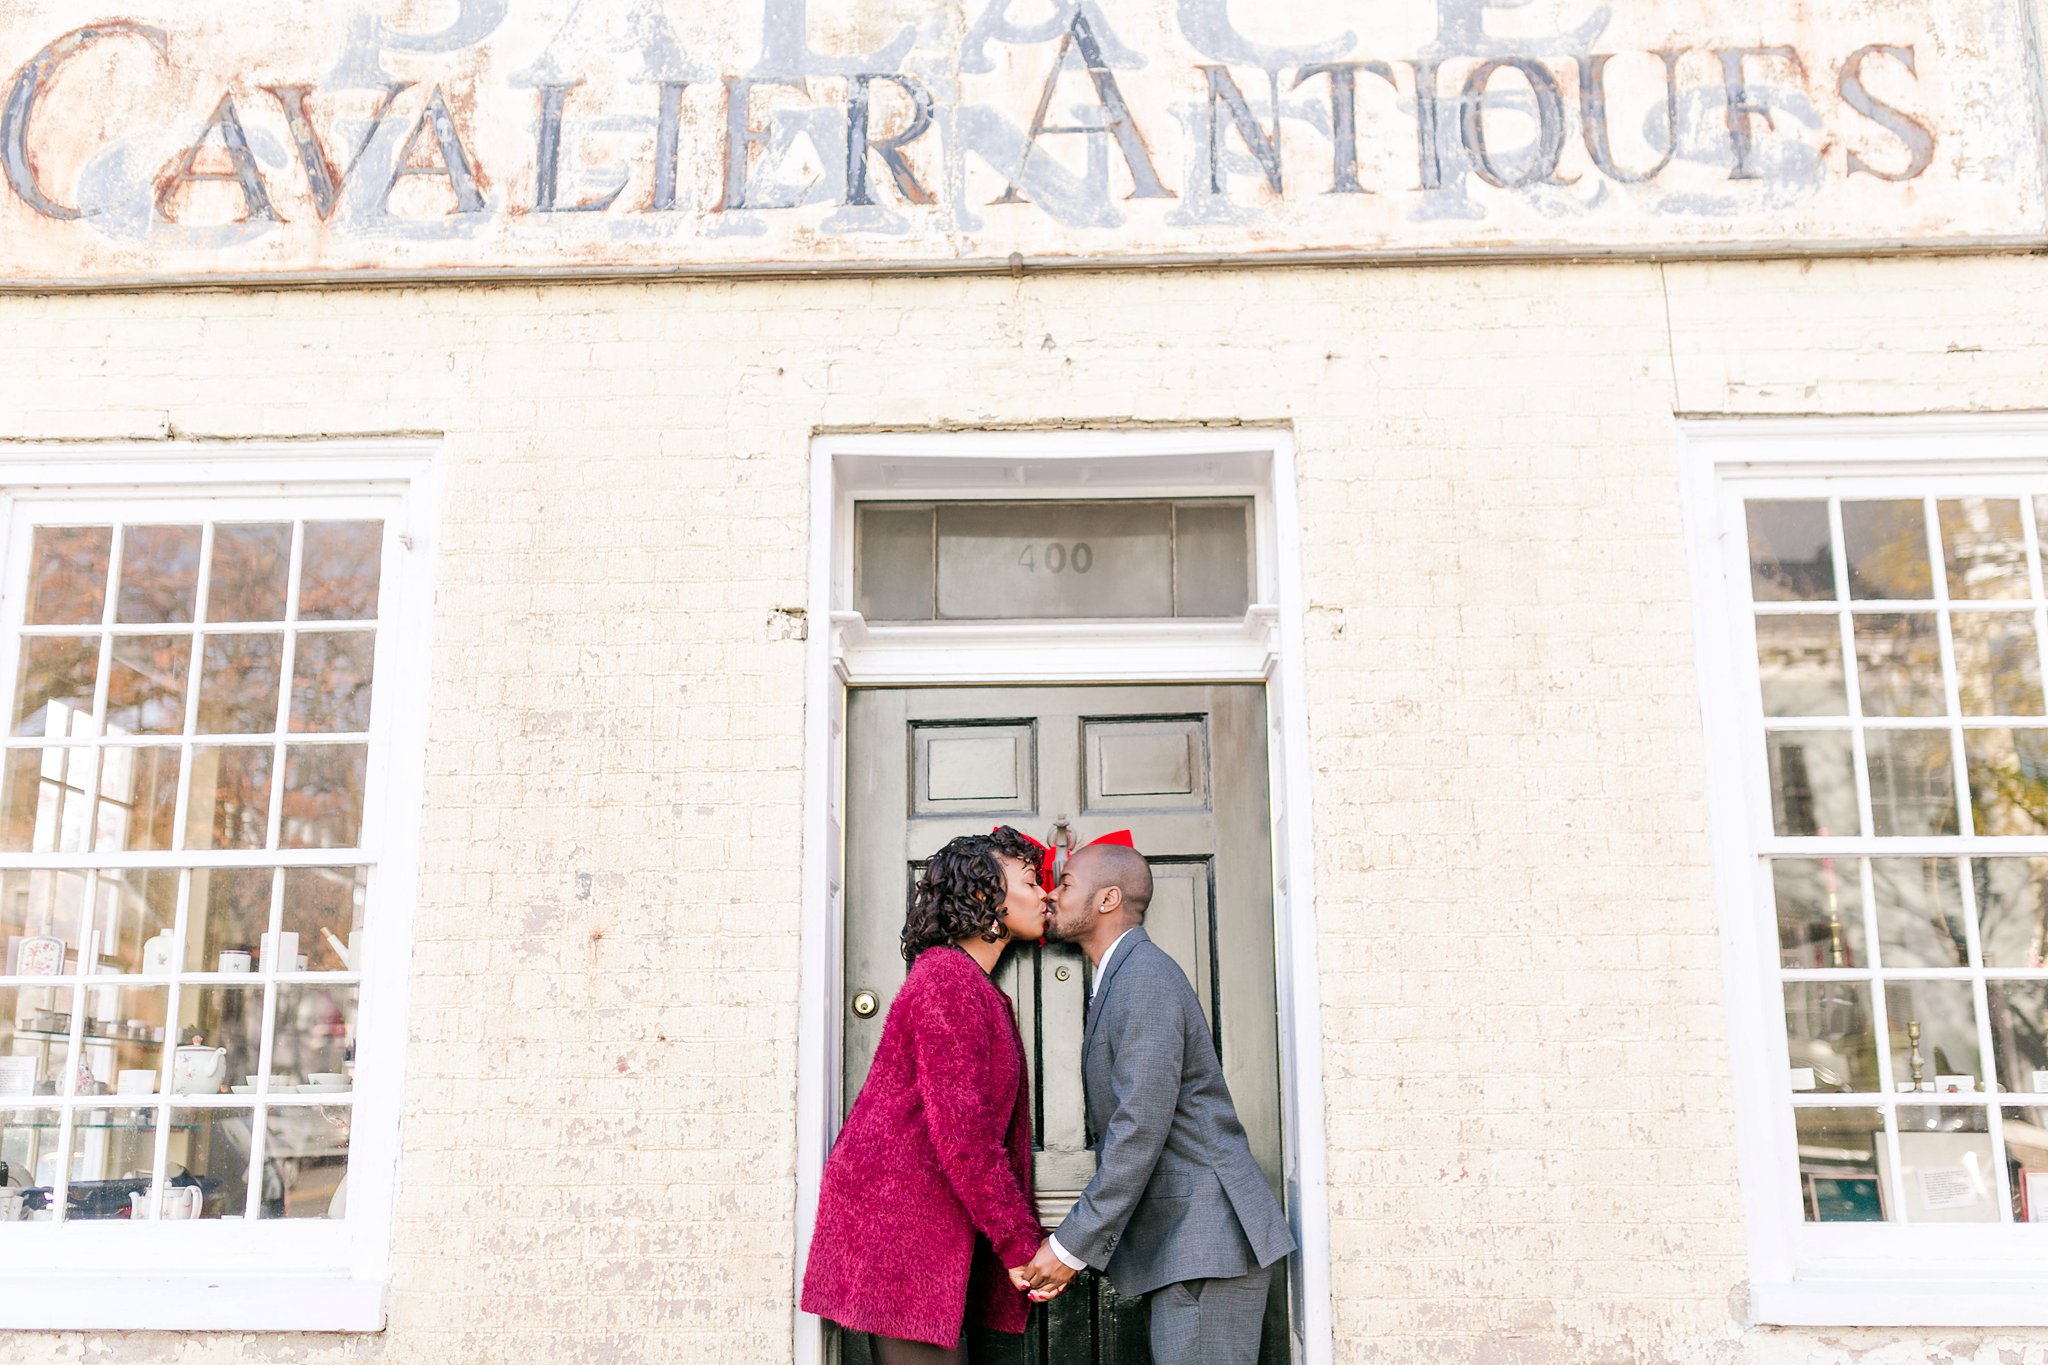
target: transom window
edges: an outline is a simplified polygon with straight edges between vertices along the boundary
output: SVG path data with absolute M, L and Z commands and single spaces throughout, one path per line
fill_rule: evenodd
M 1250 498 L 1171 500 L 897 502 L 861 502 L 856 505 L 854 595 L 859 612 L 871 622 L 1097 619 L 1241 619 L 1250 603 L 1253 574 Z

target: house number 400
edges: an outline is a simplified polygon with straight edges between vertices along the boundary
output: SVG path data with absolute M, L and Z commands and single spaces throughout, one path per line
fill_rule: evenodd
M 1035 573 L 1041 566 L 1049 573 L 1058 574 L 1070 568 L 1077 574 L 1087 574 L 1093 567 L 1093 549 L 1086 541 L 1066 545 L 1056 542 L 1050 542 L 1043 545 L 1029 544 L 1024 548 L 1017 562 L 1029 572 Z

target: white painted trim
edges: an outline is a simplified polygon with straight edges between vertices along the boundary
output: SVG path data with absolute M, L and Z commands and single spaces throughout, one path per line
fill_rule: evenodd
M 1837 477 L 1858 473 L 1897 475 L 1906 470 L 1924 479 L 2008 468 L 2015 462 L 2041 461 L 2048 436 L 2048 413 L 1946 414 L 1899 417 L 1686 420 L 1679 425 L 1686 464 L 1705 462 L 1723 481 L 1754 477 L 1778 479 L 1805 473 Z
M 413 925 L 416 909 L 440 495 L 438 444 L 424 440 L 35 446 L 0 449 L 0 513 L 44 501 L 131 514 L 137 503 L 219 509 L 243 500 L 387 517 L 377 661 L 378 697 L 360 859 L 374 864 L 376 929 L 369 937 L 373 956 L 359 1010 L 349 1169 L 349 1213 L 340 1220 L 18 1225 L 4 1232 L 12 1262 L 39 1270 L 0 1277 L 0 1330 L 376 1331 L 382 1329 L 397 1195 Z M 325 863 L 315 851 L 253 855 L 261 865 Z M 182 865 L 191 855 L 136 855 L 142 864 Z
M 814 1227 L 825 1159 L 836 1131 L 837 1026 L 842 996 L 836 889 L 842 877 L 834 813 L 843 783 L 843 746 L 837 742 L 835 720 L 843 712 L 845 683 L 834 662 L 831 636 L 834 479 L 832 458 L 813 441 L 811 453 L 809 585 L 807 602 L 804 815 L 799 976 L 796 1223 L 793 1300 L 799 1300 Z M 818 1319 L 792 1307 L 795 1365 L 826 1365 L 825 1338 Z
M 1289 1206 L 1297 1211 L 1297 1349 L 1303 1365 L 1329 1365 L 1334 1356 L 1328 1184 L 1314 870 L 1313 800 L 1307 714 L 1301 527 L 1293 438 L 1281 432 L 1273 444 L 1271 535 L 1263 538 L 1269 547 L 1280 636 L 1269 694 L 1269 727 L 1275 733 L 1270 756 L 1273 808 L 1287 812 L 1284 826 L 1276 830 L 1277 987 L 1281 1021 L 1284 1163 L 1290 1170 Z
M 337 1276 L 261 1274 L 237 1277 L 199 1276 L 110 1277 L 82 1274 L 0 1277 L 0 1302 L 7 1302 L 9 1329 L 41 1331 L 377 1332 L 385 1326 L 385 1283 Z
M 2048 434 L 2048 410 L 2026 411 L 1930 413 L 1898 416 L 1882 415 L 1687 418 L 1680 423 L 1683 446 L 1689 450 L 1714 451 L 1710 458 L 1715 465 L 1745 465 L 1757 462 L 1760 444 L 1774 442 L 1799 445 L 1811 452 L 1815 446 L 1834 446 L 1834 458 L 1854 461 L 1867 458 L 1868 452 L 1840 447 L 1845 440 L 1886 445 L 1917 442 L 1939 436 L 1967 436 L 1977 439 Z M 1828 458 L 1824 452 L 1803 454 L 1802 458 Z
M 1270 605 L 1254 604 L 1240 622 L 1039 622 L 891 625 L 868 625 L 857 612 L 834 611 L 831 618 L 832 647 L 849 684 L 957 683 L 963 675 L 1023 684 L 1065 682 L 1265 680 L 1278 648 L 1278 611 Z
M 1783 1326 L 1817 1326 L 2008 1328 L 2042 1327 L 2048 1320 L 2048 1312 L 2040 1305 L 2046 1285 L 2040 1280 L 2016 1280 L 1995 1266 L 1984 1279 L 1947 1285 L 1933 1293 L 1924 1280 L 1889 1279 L 1876 1275 L 1863 1279 L 1832 1281 L 1804 1279 L 1794 1285 L 1762 1284 L 1752 1286 L 1750 1310 L 1753 1322 Z
M 1741 1192 L 1748 1237 L 1749 1319 L 1758 1324 L 1817 1326 L 2048 1326 L 2048 1241 L 2034 1228 L 2010 1224 L 1806 1224 L 1796 1207 L 1797 1174 L 1787 1133 L 1792 1102 L 1783 1086 L 1787 1057 L 1778 987 L 1777 944 L 1759 900 L 1758 855 L 1790 851 L 1760 820 L 1749 796 L 1761 764 L 1761 717 L 1737 654 L 1749 631 L 1736 614 L 1734 586 L 1747 571 L 1747 554 L 1727 511 L 1747 485 L 1766 479 L 1789 496 L 1821 496 L 1851 479 L 1855 488 L 1935 493 L 1985 475 L 2048 474 L 2048 413 L 1916 418 L 1680 421 L 1678 431 L 1683 513 L 1690 568 L 1712 857 L 1725 982 Z M 1880 853 L 1914 852 L 1919 841 L 1862 839 L 1843 846 Z M 1940 852 L 1972 854 L 1993 846 L 1984 840 L 1943 838 Z M 1999 841 L 1999 853 L 2026 853 L 2025 841 Z
M 275 485 L 272 491 L 315 492 L 323 485 L 358 491 L 365 485 L 406 485 L 432 464 L 439 442 L 415 438 L 366 438 L 323 441 L 44 443 L 0 447 L 0 481 L 17 497 L 67 494 L 83 490 Z
M 1295 1359 L 1303 1365 L 1328 1365 L 1334 1353 L 1313 876 L 1312 816 L 1304 667 L 1300 529 L 1291 434 L 1247 428 L 1113 431 L 1054 430 L 818 436 L 813 440 L 808 615 L 804 887 L 802 908 L 798 1074 L 797 1285 L 802 1285 L 823 1163 L 838 1122 L 837 1022 L 840 1017 L 837 803 L 844 779 L 840 722 L 848 682 L 951 684 L 1261 680 L 1268 689 L 1276 864 L 1275 926 L 1280 1020 L 1283 1162 L 1298 1239 Z M 851 612 L 852 510 L 856 497 L 911 500 L 1131 496 L 1227 496 L 1254 500 L 1255 606 L 1238 623 L 1030 623 L 872 627 Z M 820 1321 L 798 1310 L 793 1327 L 796 1365 L 826 1365 L 826 1342 Z

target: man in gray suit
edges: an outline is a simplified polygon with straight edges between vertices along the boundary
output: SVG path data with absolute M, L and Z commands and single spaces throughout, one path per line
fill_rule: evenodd
M 1055 890 L 1048 937 L 1080 945 L 1096 966 L 1084 1037 L 1083 1076 L 1088 1118 L 1097 1138 L 1097 1173 L 1068 1216 L 1015 1278 L 1045 1299 L 1063 1290 L 1083 1264 L 1104 1271 L 1121 1295 L 1151 1295 L 1151 1347 L 1155 1365 L 1251 1365 L 1256 1361 L 1272 1266 L 1296 1247 L 1283 1213 L 1254 1158 L 1228 1092 L 1207 1021 L 1183 971 L 1141 928 L 1154 884 L 1147 862 L 1133 848 L 1096 843 L 1072 855 Z

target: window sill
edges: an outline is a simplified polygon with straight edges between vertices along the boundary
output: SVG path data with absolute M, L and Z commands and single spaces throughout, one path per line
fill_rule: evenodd
M 1918 1280 L 1863 1278 L 1835 1280 L 1813 1279 L 1751 1285 L 1750 1319 L 1756 1325 L 1842 1327 L 2043 1327 L 2048 1325 L 2048 1280 L 2003 1280 L 1951 1285 Z
M 62 1274 L 0 1276 L 0 1331 L 96 1331 L 377 1332 L 385 1326 L 385 1282 L 334 1275 L 183 1275 L 149 1276 Z

